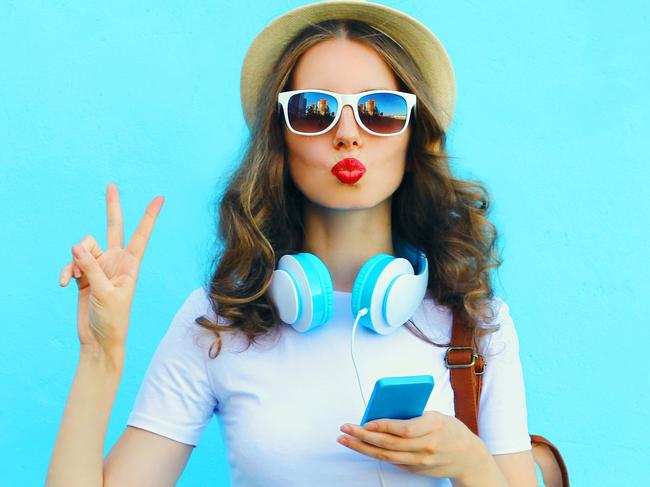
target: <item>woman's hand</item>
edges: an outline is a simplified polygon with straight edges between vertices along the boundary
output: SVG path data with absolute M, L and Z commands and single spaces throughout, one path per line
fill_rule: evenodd
M 389 462 L 402 469 L 425 476 L 463 480 L 474 478 L 487 462 L 492 460 L 487 449 L 481 440 L 461 421 L 454 417 L 433 411 L 426 411 L 423 415 L 409 420 L 379 419 L 366 423 L 364 427 L 357 425 L 343 425 L 340 430 L 352 436 L 341 435 L 337 440 L 346 446 L 359 452 L 383 461 Z
M 138 226 L 127 247 L 123 249 L 124 235 L 122 216 L 117 188 L 113 183 L 107 187 L 107 248 L 105 252 L 93 237 L 88 235 L 72 248 L 73 260 L 64 267 L 60 275 L 60 286 L 66 286 L 74 274 L 78 288 L 78 333 L 82 350 L 105 353 L 109 357 L 118 359 L 123 356 L 130 317 L 130 309 L 138 276 L 139 268 L 156 219 L 164 201 L 164 197 L 159 196 L 150 202 Z

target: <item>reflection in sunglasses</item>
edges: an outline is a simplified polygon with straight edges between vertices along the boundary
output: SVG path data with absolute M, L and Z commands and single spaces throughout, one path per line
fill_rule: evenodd
M 403 129 L 407 118 L 407 102 L 402 96 L 392 93 L 375 93 L 360 98 L 356 107 L 358 116 L 363 126 L 370 131 L 382 134 L 390 134 L 399 132 Z M 301 92 L 290 97 L 288 105 L 288 117 L 292 128 L 297 131 L 305 133 L 315 133 L 320 132 L 332 125 L 339 109 L 338 102 L 335 97 L 316 92 Z

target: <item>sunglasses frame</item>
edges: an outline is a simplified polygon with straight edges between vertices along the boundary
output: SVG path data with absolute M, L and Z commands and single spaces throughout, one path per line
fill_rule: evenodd
M 342 94 L 319 89 L 303 89 L 281 92 L 278 95 L 278 108 L 282 108 L 286 125 L 289 130 L 297 135 L 312 136 L 322 135 L 332 129 L 337 123 L 345 106 L 349 105 L 352 107 L 357 124 L 370 134 L 378 136 L 394 136 L 399 135 L 405 131 L 409 124 L 412 108 L 415 116 L 416 98 L 416 94 L 390 90 L 376 90 L 366 91 L 354 94 Z M 330 95 L 336 99 L 338 105 L 336 114 L 331 124 L 322 131 L 314 133 L 306 133 L 295 130 L 289 122 L 287 105 L 291 96 L 295 94 L 306 92 L 315 92 Z M 404 126 L 399 132 L 388 134 L 383 134 L 372 131 L 362 122 L 358 112 L 358 101 L 361 97 L 373 94 L 375 93 L 388 93 L 400 95 L 405 99 L 407 106 L 406 120 Z

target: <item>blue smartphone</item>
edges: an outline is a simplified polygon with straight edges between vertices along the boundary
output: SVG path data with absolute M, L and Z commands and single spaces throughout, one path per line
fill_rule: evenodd
M 360 425 L 372 420 L 385 418 L 394 419 L 409 419 L 421 416 L 434 386 L 434 378 L 430 375 L 417 375 L 415 376 L 385 377 L 378 380 L 375 384 Z

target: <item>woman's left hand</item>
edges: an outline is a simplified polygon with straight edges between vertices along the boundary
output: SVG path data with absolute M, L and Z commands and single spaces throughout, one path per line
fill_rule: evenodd
M 382 461 L 389 462 L 402 469 L 425 476 L 460 480 L 473 477 L 490 458 L 489 452 L 482 441 L 457 418 L 434 411 L 426 411 L 423 415 L 409 420 L 379 419 L 368 422 L 364 426 L 348 424 L 341 427 L 341 431 L 352 436 L 341 435 L 337 440 L 344 445 L 359 452 Z M 372 429 L 373 424 L 377 425 L 376 429 Z

